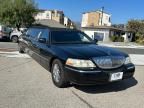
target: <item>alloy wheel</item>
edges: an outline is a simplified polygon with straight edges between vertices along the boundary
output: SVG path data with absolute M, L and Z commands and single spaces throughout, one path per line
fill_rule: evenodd
M 53 71 L 53 77 L 56 83 L 57 81 L 57 83 L 60 82 L 61 77 L 60 74 L 60 68 L 58 64 L 54 64 Z

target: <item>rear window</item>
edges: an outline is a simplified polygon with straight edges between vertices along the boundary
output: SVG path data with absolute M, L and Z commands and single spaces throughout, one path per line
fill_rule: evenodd
M 11 32 L 10 31 L 10 29 L 8 27 L 4 26 L 0 26 L 0 31 L 7 33 Z

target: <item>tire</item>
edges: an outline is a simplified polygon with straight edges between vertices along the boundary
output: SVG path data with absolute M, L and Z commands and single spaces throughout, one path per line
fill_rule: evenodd
M 56 59 L 55 59 L 52 64 L 51 72 L 52 76 L 52 80 L 55 86 L 59 88 L 63 88 L 68 86 L 69 85 L 68 81 L 66 81 L 65 73 L 63 69 L 63 65 L 60 60 Z
M 18 41 L 18 36 L 12 36 L 11 40 L 13 43 L 17 43 Z

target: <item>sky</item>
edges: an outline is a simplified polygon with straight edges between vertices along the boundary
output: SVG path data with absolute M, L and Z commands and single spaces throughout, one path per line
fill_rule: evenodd
M 69 17 L 72 21 L 81 22 L 82 17 L 82 13 L 85 12 L 89 11 L 98 10 L 102 8 L 104 5 L 104 11 L 111 14 L 112 24 L 126 24 L 128 20 L 133 19 L 144 19 L 144 0 L 35 0 L 38 5 L 39 8 L 42 9 L 55 9 L 62 10 L 64 12 L 65 16 Z

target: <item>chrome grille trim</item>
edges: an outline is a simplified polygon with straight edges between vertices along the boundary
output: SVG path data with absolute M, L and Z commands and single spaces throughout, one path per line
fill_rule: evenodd
M 125 57 L 121 56 L 105 56 L 101 57 L 97 57 L 93 58 L 94 61 L 99 68 L 106 69 L 111 69 L 120 67 L 124 64 L 125 60 Z

